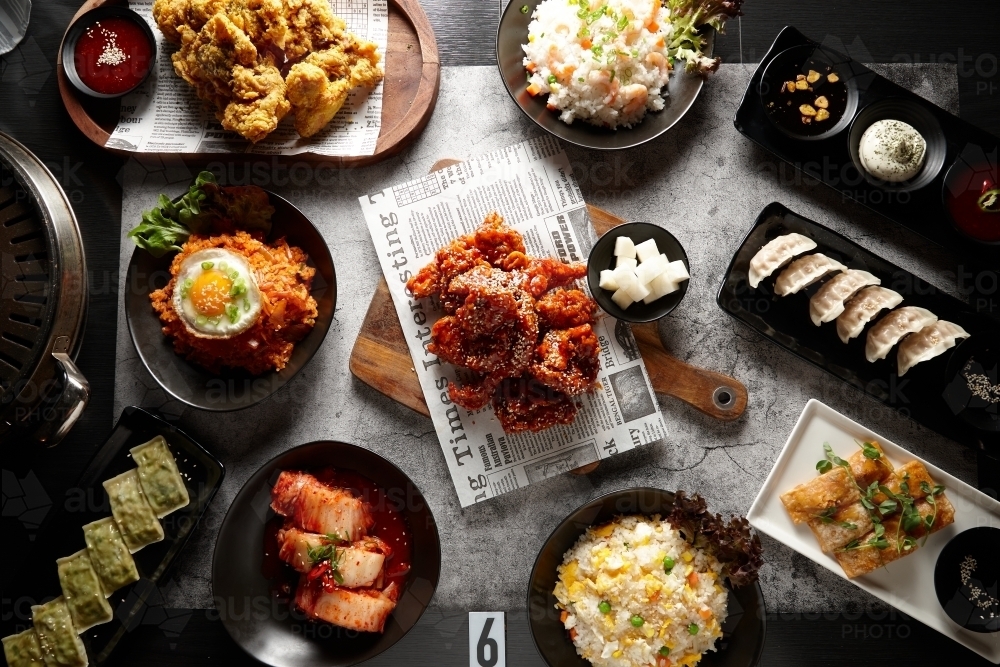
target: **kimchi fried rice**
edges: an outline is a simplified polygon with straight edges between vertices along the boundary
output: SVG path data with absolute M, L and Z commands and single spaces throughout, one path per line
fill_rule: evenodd
M 176 353 L 214 373 L 219 373 L 223 367 L 242 368 L 255 375 L 271 370 L 281 370 L 287 365 L 296 343 L 304 338 L 313 327 L 318 313 L 316 300 L 309 293 L 316 270 L 306 264 L 308 257 L 304 251 L 280 238 L 269 245 L 243 230 L 232 234 L 204 237 L 192 235 L 172 261 L 170 281 L 165 287 L 150 294 L 150 299 L 163 324 L 162 333 L 172 339 Z M 254 272 L 261 296 L 262 307 L 259 318 L 246 330 L 230 338 L 204 338 L 193 335 L 174 309 L 172 296 L 178 281 L 177 277 L 184 259 L 193 253 L 210 248 L 223 248 L 245 257 Z

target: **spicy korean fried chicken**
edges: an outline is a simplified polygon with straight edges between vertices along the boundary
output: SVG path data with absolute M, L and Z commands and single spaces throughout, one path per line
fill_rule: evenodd
M 449 385 L 450 400 L 469 410 L 478 410 L 491 403 L 505 431 L 539 430 L 573 421 L 578 407 L 574 397 L 593 390 L 597 382 L 599 345 L 592 328 L 597 310 L 594 300 L 571 285 L 586 274 L 586 265 L 527 257 L 521 234 L 506 225 L 501 215 L 493 211 L 473 233 L 459 237 L 437 251 L 433 260 L 408 281 L 407 287 L 417 298 L 438 297 L 446 314 L 432 327 L 429 350 L 445 361 L 469 370 L 463 383 Z
M 360 39 L 346 30 L 346 23 L 332 13 L 327 0 L 154 0 L 153 15 L 165 37 L 181 48 L 171 56 L 177 74 L 195 88 L 200 99 L 212 105 L 222 126 L 256 143 L 275 130 L 285 115 L 292 113 L 299 136 L 310 137 L 325 127 L 343 105 L 352 88 L 373 88 L 384 77 L 376 44 Z

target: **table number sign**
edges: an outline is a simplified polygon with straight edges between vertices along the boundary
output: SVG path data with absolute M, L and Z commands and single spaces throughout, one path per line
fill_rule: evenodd
M 506 667 L 506 625 L 504 612 L 469 612 L 469 660 L 470 667 Z

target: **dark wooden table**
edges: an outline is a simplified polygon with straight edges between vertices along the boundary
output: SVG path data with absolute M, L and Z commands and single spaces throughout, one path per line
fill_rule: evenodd
M 0 129 L 21 141 L 45 161 L 72 200 L 83 233 L 91 290 L 85 343 L 77 363 L 93 386 L 90 406 L 66 441 L 56 449 L 39 451 L 10 442 L 2 445 L 4 503 L 15 485 L 30 475 L 38 479 L 44 501 L 53 502 L 71 485 L 111 428 L 117 318 L 122 160 L 92 145 L 74 128 L 59 99 L 54 68 L 60 37 L 80 3 L 72 0 L 35 0 L 28 35 L 20 46 L 2 59 L 0 82 Z M 1000 136 L 1000 4 L 994 0 L 965 0 L 961 4 L 922 0 L 905 3 L 815 0 L 749 0 L 745 16 L 717 40 L 717 51 L 726 62 L 758 62 L 781 27 L 790 23 L 817 40 L 829 36 L 840 40 L 851 55 L 861 61 L 954 64 L 959 81 L 961 117 Z M 874 609 L 817 610 L 815 614 L 784 614 L 774 609 L 769 619 L 763 666 L 815 666 L 855 664 L 965 665 L 990 664 L 957 644 L 894 610 Z M 250 663 L 208 611 L 158 608 L 123 641 L 111 662 L 116 665 L 225 665 Z M 424 6 L 436 32 L 443 66 L 495 64 L 494 37 L 504 0 L 429 0 Z M 371 665 L 467 665 L 467 615 L 430 607 L 415 630 Z M 0 531 L 4 545 L 0 573 L 4 585 L 12 579 L 29 544 L 29 525 L 4 511 Z M 508 665 L 543 665 L 529 638 L 523 610 L 508 613 Z M 983 461 L 980 470 L 981 488 L 1000 488 L 997 465 Z M 15 613 L 16 601 L 3 598 L 2 615 Z

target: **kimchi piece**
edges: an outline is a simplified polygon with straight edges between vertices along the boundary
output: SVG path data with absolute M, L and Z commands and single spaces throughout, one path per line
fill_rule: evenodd
M 500 214 L 492 211 L 474 232 L 457 238 L 437 251 L 429 264 L 408 280 L 407 289 L 417 298 L 437 297 L 446 314 L 433 325 L 428 349 L 444 361 L 468 370 L 463 382 L 449 384 L 449 398 L 460 407 L 475 411 L 491 404 L 505 432 L 537 431 L 573 421 L 580 406 L 575 397 L 595 390 L 599 367 L 599 346 L 593 328 L 598 307 L 592 298 L 574 285 L 587 273 L 585 263 L 564 263 L 554 258 L 529 258 L 521 234 L 507 225 Z

